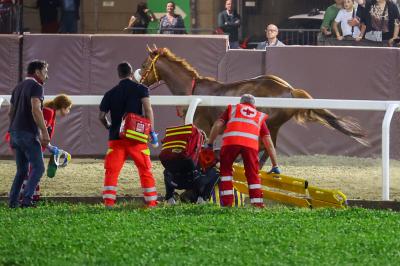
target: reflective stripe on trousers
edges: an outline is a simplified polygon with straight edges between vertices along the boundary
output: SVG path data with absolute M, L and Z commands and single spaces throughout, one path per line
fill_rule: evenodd
M 250 190 L 255 189 L 261 189 L 262 188 L 261 184 L 250 184 L 249 187 Z
M 256 203 L 263 203 L 263 199 L 261 198 L 252 198 L 251 200 L 250 198 L 250 203 L 253 203 L 251 204 Z
M 116 200 L 116 195 L 112 194 L 103 194 L 103 199 L 109 199 Z
M 220 196 L 234 195 L 233 194 L 233 190 L 224 190 L 220 192 Z
M 143 192 L 146 193 L 147 192 L 148 193 L 152 192 L 156 192 L 156 188 L 155 187 L 152 187 L 148 188 L 143 188 Z
M 232 181 L 233 179 L 233 177 L 231 176 L 223 176 L 220 178 L 221 182 L 228 181 Z
M 117 187 L 115 186 L 104 186 L 103 191 L 111 190 L 112 191 L 117 191 Z
M 148 202 L 155 201 L 159 198 L 158 197 L 157 195 L 153 196 L 144 196 L 145 201 Z

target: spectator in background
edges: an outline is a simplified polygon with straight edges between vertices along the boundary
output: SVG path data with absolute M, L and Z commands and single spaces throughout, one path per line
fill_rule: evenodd
M 15 0 L 0 0 L 0 34 L 3 33 L 9 34 L 13 32 L 18 31 L 17 30 L 15 26 L 13 15 L 15 8 Z
M 335 33 L 337 40 L 353 40 L 360 41 L 362 38 L 361 32 L 359 26 L 350 26 L 351 21 L 356 17 L 357 10 L 354 4 L 354 0 L 344 0 L 344 7 L 338 13 L 333 23 L 333 29 Z M 340 31 L 338 25 L 338 24 L 340 24 Z
M 354 0 L 354 6 L 356 10 L 356 16 L 352 18 L 352 19 L 348 21 L 349 26 L 352 26 L 350 27 L 356 26 L 361 27 L 360 19 L 364 11 L 366 0 Z
M 80 18 L 79 14 L 80 0 L 60 0 L 61 12 L 60 33 L 77 33 L 78 31 L 78 21 Z
M 371 0 L 366 2 L 363 14 L 361 16 L 361 24 L 362 22 L 361 30 L 363 35 L 365 31 L 365 39 L 379 43 L 383 44 L 383 45 L 387 43 L 389 46 L 393 46 L 394 41 L 398 38 L 399 34 L 400 20 L 400 16 L 398 7 L 391 1 L 387 0 Z
M 146 34 L 147 32 L 147 28 L 150 22 L 151 21 L 155 21 L 156 19 L 155 15 L 153 13 L 150 9 L 148 9 L 147 5 L 145 2 L 141 2 L 137 5 L 137 9 L 135 15 L 131 17 L 128 26 L 124 29 L 126 30 L 131 29 L 132 30 L 132 34 Z M 138 29 L 133 29 L 132 28 L 133 28 L 133 27 Z
M 400 11 L 400 0 L 389 0 L 391 1 L 398 7 L 399 13 Z
M 225 8 L 227 9 L 219 13 L 218 18 L 218 26 L 224 33 L 229 35 L 229 43 L 230 49 L 238 49 L 239 47 L 239 37 L 238 30 L 240 26 L 240 16 L 233 9 L 231 0 L 227 0 L 225 3 Z
M 173 1 L 169 1 L 167 4 L 166 11 L 167 9 L 167 14 L 160 18 L 160 22 L 159 31 L 160 34 L 186 34 L 186 32 L 183 17 L 175 13 L 175 9 L 176 5 Z
M 39 8 L 39 12 L 41 24 L 41 33 L 58 33 L 59 27 L 58 18 L 58 14 L 59 0 L 37 0 L 37 8 Z
M 258 44 L 256 49 L 261 50 L 266 50 L 268 46 L 269 47 L 280 46 L 285 46 L 285 44 L 278 40 L 277 36 L 278 36 L 279 31 L 277 26 L 273 24 L 268 24 L 265 30 L 267 40 Z
M 321 32 L 323 37 L 331 37 L 332 33 L 332 29 L 333 23 L 339 11 L 343 6 L 343 0 L 335 0 L 335 4 L 334 4 L 330 6 L 326 9 L 321 27 Z

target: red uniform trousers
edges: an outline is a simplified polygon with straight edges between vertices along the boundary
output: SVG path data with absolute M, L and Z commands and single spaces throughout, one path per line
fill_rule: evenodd
M 138 170 L 145 201 L 148 206 L 157 206 L 157 194 L 155 184 L 155 180 L 152 175 L 151 168 L 150 151 L 146 143 L 137 143 L 127 140 L 111 140 L 109 143 L 109 148 L 106 155 L 104 164 L 105 172 L 103 195 L 104 204 L 111 207 L 115 204 L 118 179 L 119 174 L 128 156 L 132 158 Z
M 251 204 L 258 207 L 263 207 L 263 194 L 261 188 L 261 180 L 258 174 L 259 163 L 257 150 L 239 145 L 227 145 L 222 147 L 220 153 L 220 197 L 222 202 L 222 206 L 232 206 L 234 197 L 233 194 L 233 171 L 232 167 L 235 160 L 239 154 L 242 156 L 245 170 L 245 175 L 247 179 Z

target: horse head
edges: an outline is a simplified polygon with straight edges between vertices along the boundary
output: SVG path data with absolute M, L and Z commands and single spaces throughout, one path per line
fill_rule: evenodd
M 178 57 L 167 48 L 156 48 L 158 47 L 151 48 L 147 46 L 147 51 L 148 55 L 146 59 L 142 64 L 141 69 L 135 71 L 135 79 L 139 82 L 147 86 L 149 86 L 161 80 L 163 80 L 174 95 L 191 95 L 196 81 L 202 79 L 202 78 L 194 68 L 183 58 Z
M 147 86 L 149 86 L 157 82 L 158 82 L 162 79 L 160 75 L 159 71 L 157 67 L 157 62 L 161 56 L 168 52 L 168 48 L 159 48 L 155 47 L 152 49 L 148 46 L 147 45 L 148 56 L 142 64 L 140 69 L 136 70 L 135 73 L 135 79 L 139 82 Z

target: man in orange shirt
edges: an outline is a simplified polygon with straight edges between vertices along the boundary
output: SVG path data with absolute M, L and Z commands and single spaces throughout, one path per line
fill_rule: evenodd
M 264 207 L 263 198 L 261 187 L 261 181 L 258 175 L 259 165 L 258 152 L 260 136 L 271 159 L 272 166 L 271 173 L 281 174 L 277 165 L 276 152 L 271 139 L 270 134 L 265 122 L 268 116 L 265 114 L 256 110 L 255 105 L 255 97 L 249 94 L 246 94 L 241 97 L 240 103 L 236 105 L 230 105 L 221 116 L 213 125 L 208 142 L 208 148 L 212 148 L 214 142 L 219 133 L 225 127 L 222 137 L 223 141 L 220 154 L 220 195 L 223 206 L 231 206 L 233 201 L 233 184 L 232 165 L 239 154 L 242 156 L 245 170 L 245 174 L 248 182 L 250 201 L 253 206 L 260 207 Z

